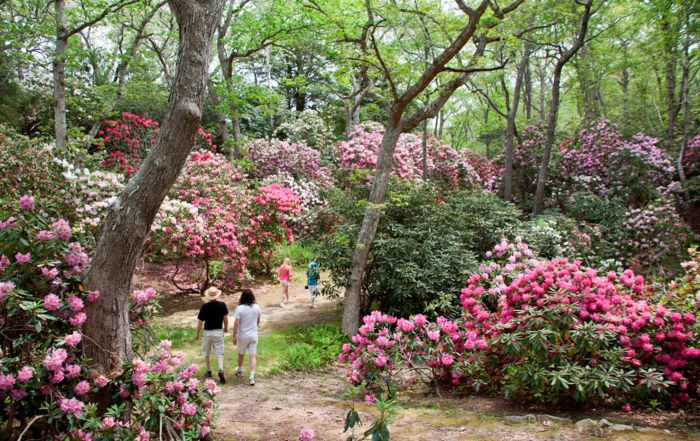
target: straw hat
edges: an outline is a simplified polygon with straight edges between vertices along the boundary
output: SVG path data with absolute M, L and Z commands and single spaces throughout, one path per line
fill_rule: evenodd
M 204 292 L 203 296 L 203 300 L 208 302 L 216 300 L 221 296 L 222 292 L 218 288 L 214 287 L 210 287 Z

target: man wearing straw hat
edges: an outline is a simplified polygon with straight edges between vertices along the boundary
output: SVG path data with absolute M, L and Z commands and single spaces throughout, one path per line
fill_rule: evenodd
M 212 378 L 210 356 L 213 348 L 214 355 L 216 356 L 219 370 L 218 375 L 220 383 L 225 383 L 224 368 L 224 335 L 228 330 L 228 310 L 226 304 L 218 299 L 222 293 L 217 287 L 210 287 L 204 292 L 203 299 L 204 303 L 201 307 L 198 316 L 198 323 L 197 327 L 196 340 L 199 341 L 202 327 L 204 327 L 204 337 L 202 346 L 207 370 L 205 377 Z

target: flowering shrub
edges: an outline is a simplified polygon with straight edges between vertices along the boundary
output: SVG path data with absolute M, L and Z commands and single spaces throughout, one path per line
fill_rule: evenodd
M 1 136 L 0 141 L 0 174 L 2 178 L 0 182 L 0 211 L 10 213 L 16 210 L 17 197 L 31 192 L 36 198 L 52 203 L 44 203 L 45 208 L 62 216 L 69 216 L 74 210 L 73 199 L 62 175 L 64 170 L 54 160 L 55 153 L 49 147 L 32 144 L 29 140 L 18 137 L 9 137 Z
M 102 165 L 109 169 L 117 170 L 128 178 L 136 172 L 147 155 L 152 144 L 156 142 L 160 124 L 156 121 L 129 113 L 123 113 L 121 118 L 113 121 L 108 119 L 102 123 L 106 127 L 98 132 L 98 137 L 103 141 L 105 152 L 105 158 Z M 205 149 L 213 151 L 217 151 L 217 146 L 212 143 L 212 135 L 199 128 L 196 137 L 194 150 Z
M 565 151 L 562 164 L 564 176 L 588 190 L 607 197 L 618 196 L 632 205 L 642 205 L 654 198 L 654 189 L 666 186 L 670 183 L 675 171 L 672 161 L 664 151 L 657 146 L 658 140 L 638 133 L 629 141 L 624 141 L 616 126 L 605 119 L 592 128 L 581 130 L 573 147 Z
M 255 168 L 252 174 L 253 177 L 264 178 L 284 173 L 289 174 L 298 179 L 315 182 L 322 188 L 327 189 L 331 184 L 330 173 L 328 169 L 320 165 L 321 152 L 307 145 L 305 141 L 300 141 L 292 143 L 286 141 L 258 139 L 247 146 L 249 160 L 254 164 Z
M 492 166 L 488 160 L 473 152 L 463 151 L 456 151 L 449 146 L 440 144 L 430 135 L 428 139 L 426 162 L 427 172 L 431 180 L 443 183 L 452 188 L 480 186 L 489 189 L 493 182 Z M 339 143 L 336 149 L 336 156 L 341 166 L 346 169 L 373 170 L 376 166 L 377 158 L 385 128 L 375 123 L 366 123 L 357 126 L 350 134 L 347 140 Z M 422 137 L 418 134 L 401 134 L 395 149 L 393 159 L 393 173 L 401 179 L 412 180 L 420 179 L 423 174 L 423 156 Z M 479 172 L 475 171 L 478 166 Z
M 396 374 L 401 370 L 424 373 L 426 379 L 477 390 L 488 384 L 494 387 L 502 383 L 508 395 L 545 402 L 582 401 L 594 399 L 667 398 L 673 407 L 688 401 L 696 383 L 700 351 L 695 333 L 697 309 L 683 313 L 652 301 L 644 278 L 629 270 L 599 274 L 596 270 L 566 259 L 538 260 L 521 240 L 514 244 L 503 241 L 489 255 L 496 260 L 482 266 L 481 271 L 472 275 L 461 295 L 463 313 L 460 319 L 453 321 L 441 317 L 435 322 L 428 322 L 421 314 L 408 319 L 399 319 L 375 312 L 365 318 L 359 334 L 343 350 L 339 360 L 352 363 L 348 373 L 349 381 L 375 387 L 381 385 L 384 378 L 407 378 Z
M 697 135 L 689 141 L 683 156 L 682 163 L 684 169 L 687 176 L 695 176 L 700 175 L 700 135 Z
M 82 288 L 81 279 L 89 260 L 79 243 L 73 242 L 70 224 L 62 218 L 52 223 L 44 217 L 38 201 L 30 195 L 21 196 L 15 215 L 0 222 L 0 349 L 0 400 L 3 404 L 0 422 L 11 438 L 19 434 L 12 432 L 32 424 L 35 433 L 62 439 L 96 440 L 127 439 L 145 440 L 163 430 L 172 438 L 199 439 L 210 431 L 213 406 L 211 399 L 219 390 L 213 382 L 203 384 L 193 378 L 198 366 L 182 366 L 184 354 L 171 354 L 166 341 L 149 361 L 125 362 L 121 370 L 110 377 L 100 376 L 90 377 L 87 361 L 81 354 L 82 327 L 87 318 L 84 308 L 87 303 L 99 301 L 99 292 L 87 292 Z M 147 325 L 147 320 L 155 310 L 155 290 L 149 289 L 133 293 L 130 309 L 131 325 L 137 337 Z M 100 395 L 119 397 L 119 403 L 102 412 L 95 401 Z
M 117 195 L 125 187 L 125 181 L 123 176 L 112 172 L 92 171 L 87 168 L 76 168 L 65 160 L 54 160 L 64 169 L 63 176 L 70 189 L 76 216 L 74 223 L 75 231 L 84 235 L 89 239 L 88 246 L 92 246 L 100 235 L 100 225 L 108 207 L 113 203 Z
M 318 184 L 313 181 L 307 181 L 303 179 L 297 179 L 289 173 L 281 173 L 266 178 L 262 181 L 262 185 L 278 184 L 288 188 L 299 198 L 299 212 L 289 217 L 290 226 L 295 233 L 299 236 L 309 238 L 319 237 L 326 232 L 326 225 L 322 222 L 323 218 L 320 211 L 327 206 L 327 201 L 324 196 L 324 193 L 320 188 Z
M 614 243 L 615 247 L 616 257 L 626 262 L 630 267 L 638 269 L 654 268 L 661 272 L 673 271 L 685 256 L 685 251 L 694 235 L 677 212 L 674 201 L 667 198 L 660 198 L 641 208 L 631 209 L 626 211 L 622 226 Z
M 602 245 L 602 239 L 600 229 L 595 226 L 590 226 L 585 223 L 578 223 L 572 219 L 559 215 L 542 215 L 525 223 L 520 231 L 521 236 L 535 251 L 541 258 L 553 258 L 558 256 L 570 258 L 590 259 L 595 258 Z
M 258 265 L 268 269 L 273 245 L 283 240 L 293 241 L 292 231 L 287 224 L 289 218 L 298 213 L 299 198 L 288 188 L 275 184 L 252 191 L 242 185 L 243 176 L 239 167 L 233 165 L 222 155 L 204 151 L 193 152 L 180 177 L 171 190 L 170 197 L 163 205 L 152 227 L 151 239 L 147 249 L 150 254 L 172 260 L 199 260 L 205 264 L 205 274 L 213 260 L 225 262 L 227 273 L 234 284 L 246 279 L 250 265 Z M 210 282 L 207 276 L 200 290 L 206 289 Z
M 292 143 L 305 142 L 311 147 L 319 151 L 324 155 L 333 147 L 333 133 L 319 113 L 313 110 L 306 110 L 302 112 L 293 112 L 290 119 L 280 124 L 275 130 L 273 135 L 276 139 L 285 140 Z

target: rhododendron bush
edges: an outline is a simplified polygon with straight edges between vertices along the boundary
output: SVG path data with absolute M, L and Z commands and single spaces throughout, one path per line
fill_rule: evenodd
M 150 150 L 151 145 L 155 143 L 159 132 L 160 124 L 156 121 L 129 113 L 123 113 L 121 118 L 114 120 L 107 120 L 103 122 L 104 128 L 97 133 L 104 146 L 105 156 L 102 166 L 123 173 L 127 178 L 134 174 L 138 169 Z M 212 143 L 212 135 L 199 128 L 196 136 L 194 149 L 205 149 L 213 151 L 217 151 L 217 146 Z
M 624 140 L 615 125 L 606 119 L 594 127 L 580 131 L 575 142 L 565 150 L 562 164 L 564 177 L 570 180 L 571 188 L 579 187 L 607 197 L 619 196 L 628 204 L 637 206 L 646 204 L 656 196 L 656 189 L 668 186 L 672 181 L 675 171 L 672 161 L 665 151 L 657 146 L 658 140 L 639 133 L 630 140 Z
M 204 151 L 193 152 L 180 177 L 171 190 L 169 198 L 164 203 L 152 227 L 151 237 L 147 249 L 152 254 L 168 260 L 194 260 L 203 262 L 207 274 L 210 262 L 216 260 L 225 261 L 228 277 L 235 283 L 246 279 L 250 265 L 257 266 L 269 270 L 269 262 L 274 244 L 284 241 L 293 242 L 293 234 L 287 223 L 299 210 L 299 197 L 288 188 L 278 184 L 274 184 L 251 190 L 243 186 L 240 168 L 231 164 L 223 155 Z M 206 289 L 210 281 L 207 276 L 201 289 Z
M 444 184 L 451 188 L 479 186 L 486 189 L 492 189 L 497 171 L 487 158 L 472 152 L 455 150 L 436 141 L 433 137 L 429 135 L 426 162 L 427 172 L 431 180 Z M 348 169 L 373 171 L 376 166 L 377 158 L 385 128 L 375 123 L 366 123 L 357 126 L 349 135 L 348 140 L 339 143 L 336 149 L 336 156 L 341 167 Z M 401 135 L 394 151 L 392 172 L 400 179 L 417 180 L 423 176 L 423 156 L 422 137 L 418 134 L 409 133 Z
M 83 339 L 82 328 L 87 318 L 84 309 L 89 302 L 100 302 L 100 292 L 86 292 L 80 282 L 89 260 L 80 243 L 75 241 L 70 224 L 62 219 L 49 222 L 43 214 L 43 208 L 34 197 L 27 195 L 20 198 L 14 215 L 0 222 L 0 359 L 0 400 L 3 410 L 0 415 L 3 436 L 13 437 L 30 424 L 33 437 L 88 440 L 147 439 L 164 431 L 170 438 L 199 439 L 210 431 L 213 408 L 212 398 L 219 390 L 212 381 L 202 383 L 193 377 L 199 367 L 183 365 L 184 353 L 172 354 L 168 342 L 163 342 L 158 350 L 141 349 L 153 355 L 146 359 L 123 363 L 122 369 L 107 376 L 92 376 L 81 350 Z M 136 341 L 148 326 L 148 322 L 155 311 L 155 290 L 149 289 L 133 293 L 130 302 L 130 318 Z M 118 404 L 102 411 L 95 401 L 99 395 L 118 398 Z
M 496 389 L 502 384 L 507 395 L 544 402 L 647 399 L 653 397 L 679 407 L 697 393 L 700 356 L 699 340 L 696 334 L 698 308 L 678 311 L 654 299 L 645 278 L 630 271 L 601 273 L 578 262 L 565 259 L 539 260 L 522 240 L 511 243 L 504 240 L 488 254 L 493 260 L 482 265 L 481 270 L 471 276 L 461 294 L 462 314 L 456 321 L 441 317 L 432 323 L 420 315 L 401 320 L 376 312 L 365 318 L 359 334 L 353 338 L 353 344 L 344 347 L 340 359 L 351 364 L 347 374 L 351 382 L 378 388 L 386 378 L 412 380 L 422 375 L 432 381 L 473 390 L 489 387 Z
M 248 151 L 248 158 L 255 167 L 252 176 L 260 179 L 284 173 L 289 174 L 298 179 L 315 182 L 322 188 L 327 188 L 331 185 L 330 170 L 320 165 L 321 153 L 317 150 L 307 145 L 305 141 L 291 142 L 276 140 L 257 139 L 246 147 Z

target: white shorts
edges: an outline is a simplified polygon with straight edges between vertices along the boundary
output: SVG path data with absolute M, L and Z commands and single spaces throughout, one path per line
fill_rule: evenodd
M 285 287 L 289 286 L 290 285 L 290 281 L 282 280 L 280 280 L 281 285 Z
M 318 285 L 308 285 L 309 290 L 310 294 L 312 297 L 316 297 L 318 294 Z
M 223 330 L 205 330 L 203 339 L 202 348 L 203 352 L 206 357 L 210 356 L 213 348 L 214 355 L 219 356 L 224 354 L 224 343 Z
M 246 339 L 239 338 L 237 344 L 238 349 L 238 353 L 242 355 L 248 350 L 249 355 L 256 355 L 257 350 L 258 338 L 256 337 L 254 338 L 244 338 Z

